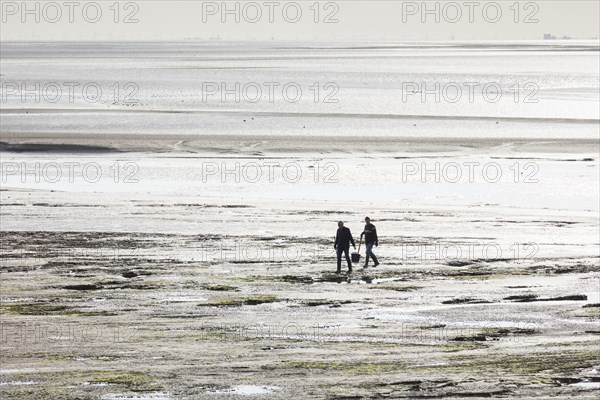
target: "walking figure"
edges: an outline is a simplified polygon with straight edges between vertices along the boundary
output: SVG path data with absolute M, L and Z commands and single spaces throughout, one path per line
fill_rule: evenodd
M 364 230 L 361 234 L 361 241 L 364 234 L 365 239 L 366 251 L 366 259 L 363 268 L 368 268 L 369 258 L 372 258 L 374 263 L 374 267 L 378 267 L 379 263 L 376 256 L 372 251 L 373 245 L 378 246 L 378 238 L 376 228 L 371 222 L 370 217 L 365 217 L 365 224 Z
M 349 228 L 345 227 L 343 222 L 339 220 L 334 246 L 337 252 L 337 268 L 336 273 L 341 273 L 342 252 L 344 254 L 347 262 L 348 268 L 348 273 L 352 273 L 352 265 L 351 260 L 349 256 L 349 248 L 350 242 L 354 248 L 356 248 L 355 243 Z

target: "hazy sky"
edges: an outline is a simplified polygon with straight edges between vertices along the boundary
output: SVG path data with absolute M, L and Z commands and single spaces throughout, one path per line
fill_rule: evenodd
M 86 1 L 1 1 L 1 40 L 167 40 L 193 38 L 201 39 L 244 40 L 357 41 L 447 40 L 500 40 L 541 39 L 544 33 L 551 33 L 559 37 L 563 35 L 585 39 L 600 36 L 600 0 L 549 0 L 527 1 L 506 0 L 486 1 L 443 1 L 349 0 L 325 1 L 307 0 L 285 1 L 187 1 L 149 0 L 127 1 L 106 0 Z

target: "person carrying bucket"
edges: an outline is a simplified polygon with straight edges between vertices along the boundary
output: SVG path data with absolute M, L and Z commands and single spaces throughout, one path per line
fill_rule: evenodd
M 365 239 L 366 253 L 366 259 L 363 268 L 368 268 L 369 258 L 372 258 L 374 262 L 374 267 L 378 267 L 379 263 L 376 256 L 372 251 L 373 245 L 378 246 L 378 238 L 376 228 L 371 222 L 370 217 L 365 217 L 365 224 L 364 230 L 361 234 L 361 241 L 364 234 Z

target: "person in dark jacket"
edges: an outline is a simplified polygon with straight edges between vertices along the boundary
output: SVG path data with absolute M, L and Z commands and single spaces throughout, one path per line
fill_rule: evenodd
M 352 265 L 351 260 L 349 256 L 349 248 L 350 242 L 354 248 L 356 248 L 355 243 L 349 228 L 345 227 L 343 222 L 339 221 L 334 245 L 334 249 L 336 249 L 337 255 L 337 269 L 336 273 L 341 273 L 341 269 L 342 253 L 345 253 L 345 258 L 347 262 L 348 268 L 348 273 L 352 273 Z
M 366 258 L 365 263 L 363 267 L 368 269 L 369 258 L 372 258 L 374 262 L 374 267 L 378 267 L 379 263 L 376 256 L 372 251 L 373 245 L 378 246 L 378 238 L 376 228 L 371 222 L 370 218 L 366 216 L 364 230 L 361 234 L 361 241 L 364 234 L 365 239 L 366 251 Z

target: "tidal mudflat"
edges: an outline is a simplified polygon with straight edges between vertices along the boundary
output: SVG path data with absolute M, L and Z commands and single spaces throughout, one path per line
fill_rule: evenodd
M 378 398 L 594 397 L 600 384 L 598 344 L 600 310 L 596 211 L 577 207 L 552 209 L 511 203 L 511 198 L 482 199 L 476 204 L 459 204 L 469 185 L 455 185 L 445 195 L 446 206 L 413 198 L 408 184 L 389 184 L 403 157 L 340 156 L 338 178 L 356 185 L 334 202 L 318 197 L 330 187 L 345 192 L 338 184 L 304 183 L 276 182 L 258 194 L 248 182 L 233 183 L 219 191 L 222 182 L 199 182 L 188 192 L 189 178 L 176 171 L 190 171 L 198 160 L 174 153 L 152 161 L 154 169 L 143 169 L 148 155 L 122 152 L 100 156 L 81 153 L 79 162 L 136 162 L 141 166 L 138 184 L 93 186 L 64 184 L 56 189 L 3 188 L 2 193 L 2 325 L 3 352 L 1 394 L 10 399 L 123 399 L 308 398 L 341 399 Z M 353 275 L 336 275 L 332 242 L 336 221 L 342 218 L 357 236 L 366 209 L 380 230 L 380 267 L 364 270 L 356 266 Z M 544 170 L 591 172 L 598 162 L 581 155 L 558 158 L 531 154 Z M 359 193 L 378 183 L 367 174 L 342 172 L 350 165 L 364 165 L 368 172 L 374 162 L 380 175 L 392 170 L 384 180 L 389 192 L 376 201 Z M 306 166 L 338 157 L 334 154 L 286 155 L 287 161 Z M 40 161 L 37 154 L 5 152 L 6 157 Z M 220 163 L 232 161 L 215 156 L 201 160 Z M 406 200 L 396 203 L 397 191 L 405 191 Z M 149 175 L 160 181 L 156 186 L 146 184 Z
M 600 320 L 598 108 L 598 46 L 541 44 L 489 46 L 283 47 L 272 44 L 189 43 L 105 43 L 94 46 L 59 43 L 51 45 L 2 43 L 2 81 L 78 82 L 135 83 L 139 89 L 136 105 L 105 99 L 92 105 L 78 97 L 72 102 L 30 104 L 11 94 L 1 109 L 2 205 L 1 356 L 0 397 L 8 399 L 264 399 L 597 398 L 600 382 L 599 329 Z M 202 101 L 201 82 L 269 82 L 297 82 L 308 94 L 315 83 L 335 82 L 340 90 L 335 103 L 316 103 L 311 95 L 296 103 Z M 523 104 L 506 95 L 500 102 L 428 103 L 415 96 L 403 103 L 403 82 L 497 82 L 509 95 L 516 80 L 537 83 L 539 103 Z M 343 220 L 358 240 L 367 214 L 378 228 L 380 267 L 363 269 L 357 264 L 352 275 L 336 274 L 333 241 L 337 221 Z

